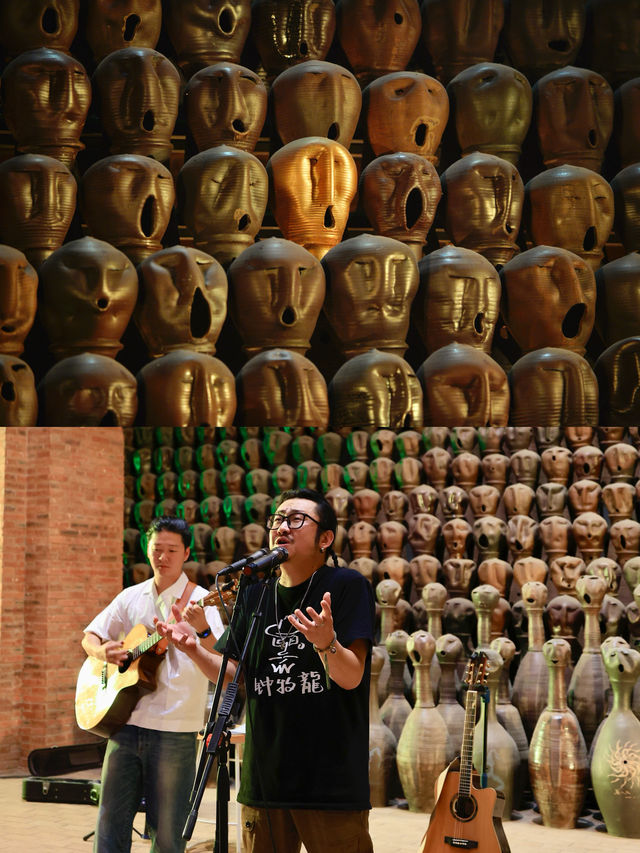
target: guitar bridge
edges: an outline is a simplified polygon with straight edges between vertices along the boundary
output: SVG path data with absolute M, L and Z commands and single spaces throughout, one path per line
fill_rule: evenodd
M 459 838 L 454 836 L 444 836 L 445 843 L 455 848 L 460 849 L 476 849 L 478 846 L 478 842 L 470 839 Z

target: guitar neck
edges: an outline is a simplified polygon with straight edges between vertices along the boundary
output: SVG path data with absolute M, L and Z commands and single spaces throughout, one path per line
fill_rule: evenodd
M 472 774 L 473 770 L 473 741 L 475 726 L 478 692 L 475 690 L 469 689 L 466 696 L 465 705 L 465 715 L 460 760 L 459 789 L 459 795 L 467 797 L 470 795 Z

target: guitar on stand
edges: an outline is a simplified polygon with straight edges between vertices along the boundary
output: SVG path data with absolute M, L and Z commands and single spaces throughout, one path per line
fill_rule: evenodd
M 501 822 L 504 803 L 504 796 L 492 788 L 482 787 L 480 777 L 473 769 L 473 740 L 479 699 L 486 694 L 486 680 L 487 656 L 481 651 L 475 651 L 468 662 L 464 679 L 467 689 L 465 704 L 465 715 L 461 753 L 439 777 L 436 787 L 436 803 L 418 853 L 449 853 L 453 850 L 473 850 L 479 853 L 511 853 Z
M 156 631 L 150 633 L 144 625 L 140 624 L 133 627 L 124 639 L 124 647 L 128 649 L 128 656 L 120 666 L 87 656 L 78 675 L 75 698 L 76 721 L 79 728 L 104 737 L 109 737 L 126 723 L 141 696 L 155 689 L 157 684 L 156 673 L 169 643 Z M 223 591 L 220 595 L 215 589 L 196 603 L 203 607 L 218 604 L 222 598 L 225 602 L 233 600 L 234 590 Z

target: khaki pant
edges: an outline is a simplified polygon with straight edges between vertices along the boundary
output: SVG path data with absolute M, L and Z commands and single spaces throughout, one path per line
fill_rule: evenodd
M 241 814 L 243 853 L 299 853 L 302 843 L 309 853 L 374 853 L 368 829 L 369 811 L 358 811 L 255 808 L 243 805 Z

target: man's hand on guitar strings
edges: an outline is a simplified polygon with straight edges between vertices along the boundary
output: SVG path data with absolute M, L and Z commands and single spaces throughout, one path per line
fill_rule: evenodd
M 99 647 L 104 652 L 104 660 L 110 664 L 121 665 L 128 659 L 129 653 L 127 649 L 125 649 L 123 641 L 108 640 Z

